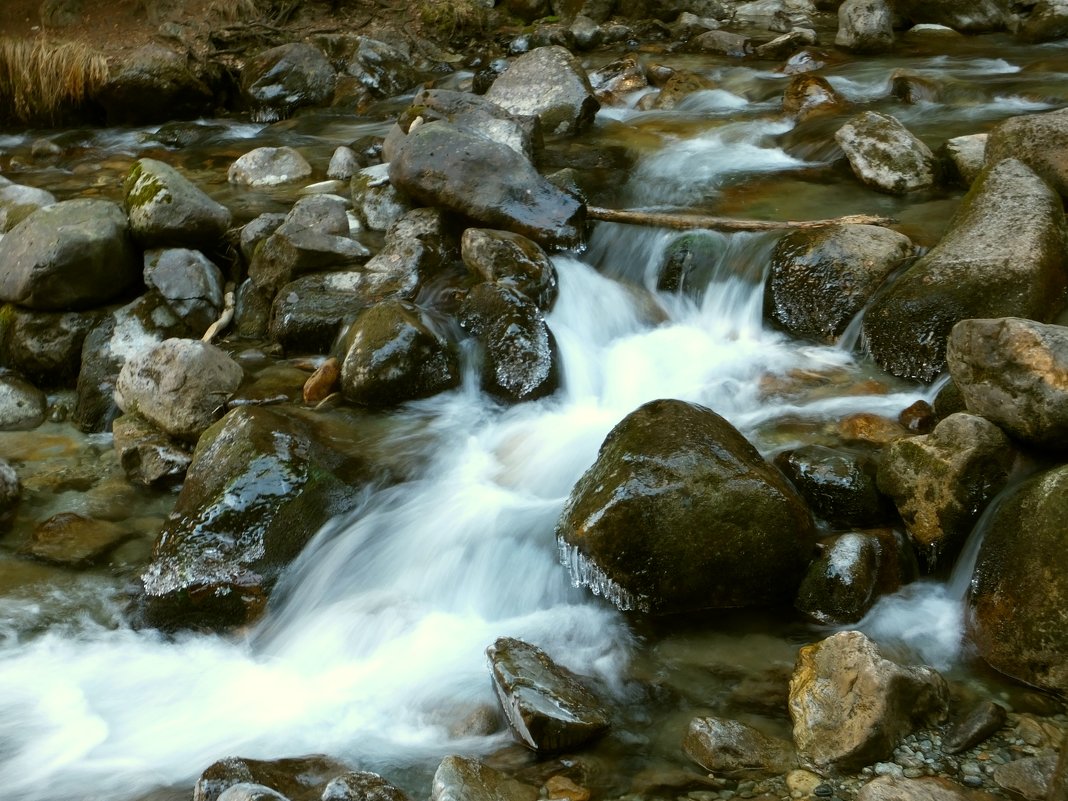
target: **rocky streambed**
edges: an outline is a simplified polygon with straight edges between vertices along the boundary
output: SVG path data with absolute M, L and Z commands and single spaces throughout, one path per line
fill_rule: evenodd
M 831 8 L 793 2 L 562 8 L 553 20 L 509 2 L 507 12 L 541 21 L 508 27 L 463 58 L 417 46 L 400 30 L 381 40 L 342 31 L 273 47 L 241 64 L 247 115 L 124 128 L 17 131 L 0 137 L 0 525 L 0 776 L 10 798 L 566 799 L 897 798 L 1063 798 L 1068 644 L 1065 596 L 1068 238 L 1063 208 L 1068 62 L 1057 6 L 847 3 Z M 601 222 L 618 208 L 635 210 L 631 223 Z M 868 216 L 794 228 L 788 221 Z

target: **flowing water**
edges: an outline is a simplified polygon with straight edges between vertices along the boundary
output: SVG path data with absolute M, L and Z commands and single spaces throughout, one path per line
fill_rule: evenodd
M 323 751 L 385 774 L 425 798 L 434 766 L 444 753 L 508 754 L 506 733 L 485 734 L 473 721 L 494 703 L 483 651 L 500 635 L 527 639 L 573 670 L 596 677 L 624 711 L 622 729 L 591 753 L 603 760 L 601 792 L 625 792 L 628 777 L 651 765 L 682 764 L 677 747 L 686 719 L 723 697 L 740 677 L 788 669 L 799 644 L 823 635 L 799 621 L 712 613 L 669 624 L 626 617 L 603 599 L 571 585 L 552 532 L 568 493 L 614 424 L 648 399 L 675 397 L 707 405 L 729 419 L 766 453 L 803 442 L 834 442 L 838 419 L 867 411 L 891 416 L 935 390 L 890 379 L 870 364 L 859 342 L 832 348 L 794 340 L 764 325 L 762 283 L 774 235 L 717 235 L 720 256 L 699 287 L 681 295 L 656 292 L 656 272 L 664 249 L 677 234 L 601 223 L 585 253 L 556 257 L 561 294 L 548 320 L 560 348 L 564 388 L 549 399 L 505 409 L 478 392 L 473 368 L 461 389 L 397 410 L 386 444 L 418 455 L 419 474 L 398 486 L 368 491 L 357 510 L 327 526 L 284 577 L 265 621 L 234 637 L 136 632 L 123 622 L 123 599 L 168 500 L 150 496 L 122 500 L 144 523 L 145 538 L 116 557 L 109 569 L 75 575 L 25 562 L 13 553 L 20 535 L 10 535 L 0 561 L 0 795 L 11 800 L 136 799 L 161 786 L 184 798 L 200 770 L 225 755 L 267 758 Z M 740 216 L 800 218 L 864 212 L 895 214 L 920 246 L 936 243 L 960 194 L 949 190 L 907 199 L 876 195 L 835 167 L 830 135 L 842 119 L 795 128 L 776 112 L 785 79 L 776 73 L 686 56 L 678 64 L 703 71 L 722 88 L 699 93 L 672 111 L 604 110 L 590 140 L 635 151 L 639 160 L 624 185 L 591 179 L 591 191 L 600 205 L 693 206 Z M 852 101 L 894 113 L 930 143 L 983 129 L 1004 116 L 1068 104 L 1068 52 L 1062 47 L 1015 48 L 1006 38 L 985 37 L 957 42 L 954 54 L 859 60 L 827 69 L 833 84 Z M 70 197 L 88 191 L 113 198 L 131 160 L 149 154 L 177 163 L 243 217 L 287 206 L 293 195 L 243 192 L 225 186 L 225 167 L 236 155 L 262 143 L 292 143 L 323 164 L 335 145 L 387 129 L 386 122 L 314 115 L 271 127 L 213 121 L 184 152 L 165 148 L 156 131 L 70 132 L 65 157 L 42 166 L 28 156 L 32 135 L 2 139 L 5 175 Z M 883 603 L 861 625 L 883 642 L 951 670 L 959 669 L 961 603 L 969 575 L 950 583 L 925 582 Z M 21 465 L 108 463 L 107 439 L 84 442 L 54 424 L 44 434 L 0 435 L 0 449 Z M 890 73 L 901 65 L 941 85 L 941 101 L 908 107 L 887 97 Z M 49 495 L 55 512 L 85 501 L 76 490 Z

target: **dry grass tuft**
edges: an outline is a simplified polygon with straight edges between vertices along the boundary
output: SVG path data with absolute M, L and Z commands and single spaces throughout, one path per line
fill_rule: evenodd
M 415 5 L 418 16 L 428 34 L 435 35 L 443 40 L 464 39 L 476 36 L 483 32 L 487 23 L 487 9 L 475 0 L 418 0 Z
M 55 121 L 62 109 L 81 106 L 96 88 L 106 81 L 108 74 L 106 59 L 85 45 L 74 43 L 51 44 L 41 40 L 24 40 L 0 37 L 0 118 L 20 122 Z

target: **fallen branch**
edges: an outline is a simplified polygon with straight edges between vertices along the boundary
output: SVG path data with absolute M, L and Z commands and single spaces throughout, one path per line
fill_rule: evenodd
M 228 283 L 225 288 L 224 301 L 224 308 L 219 318 L 209 326 L 202 337 L 202 341 L 210 344 L 217 334 L 228 326 L 234 317 L 235 309 L 235 288 L 232 283 Z
M 701 215 L 637 210 L 614 210 L 591 206 L 587 208 L 587 217 L 591 220 L 666 228 L 677 230 L 706 229 L 730 232 L 754 232 L 790 229 L 810 229 L 842 224 L 887 226 L 896 222 L 891 218 L 873 215 L 850 215 L 830 219 L 799 221 L 772 221 L 748 220 Z

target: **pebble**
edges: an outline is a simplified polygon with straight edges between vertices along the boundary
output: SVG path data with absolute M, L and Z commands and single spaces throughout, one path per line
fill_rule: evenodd
M 812 793 L 818 797 L 831 797 L 833 794 L 833 788 L 828 784 L 824 783 L 815 787 Z

